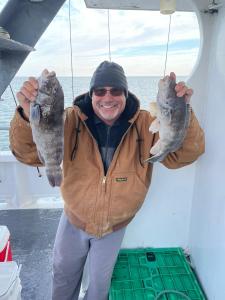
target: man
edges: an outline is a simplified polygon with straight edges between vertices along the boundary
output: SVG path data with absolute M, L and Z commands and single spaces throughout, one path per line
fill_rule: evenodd
M 148 131 L 153 118 L 148 111 L 140 110 L 139 100 L 128 89 L 126 77 L 122 67 L 115 63 L 104 61 L 95 71 L 91 80 L 89 92 L 80 96 L 75 99 L 73 108 L 66 108 L 64 147 L 62 194 L 65 203 L 64 210 L 59 225 L 54 246 L 53 269 L 53 300 L 78 299 L 83 269 L 88 253 L 89 255 L 89 287 L 85 296 L 85 300 L 107 300 L 111 277 L 116 258 L 122 242 L 126 226 L 132 219 L 143 203 L 151 180 L 152 164 L 144 163 L 145 159 L 149 157 L 150 148 L 156 143 L 158 136 Z M 34 78 L 30 78 L 23 86 L 17 96 L 20 104 L 11 123 L 11 132 L 10 137 L 12 153 L 22 162 L 34 166 L 40 165 L 29 124 L 29 101 L 34 101 L 37 94 L 38 84 Z M 204 135 L 193 112 L 192 111 L 190 123 L 185 139 L 180 149 L 168 155 L 162 162 L 167 168 L 178 168 L 189 164 L 196 160 L 204 151 Z M 188 101 L 192 94 L 192 90 L 187 88 L 183 82 L 176 84 L 176 92 L 179 97 L 185 96 Z M 175 73 L 169 75 L 175 78 Z

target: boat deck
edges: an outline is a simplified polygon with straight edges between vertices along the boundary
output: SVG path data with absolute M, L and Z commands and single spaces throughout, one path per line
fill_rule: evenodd
M 10 239 L 11 243 L 11 247 L 13 254 L 13 260 L 22 265 L 20 276 L 22 287 L 22 300 L 51 300 L 51 282 L 52 260 L 52 251 L 57 228 L 62 209 L 27 209 L 25 210 L 0 210 L 0 225 L 7 225 L 11 235 Z

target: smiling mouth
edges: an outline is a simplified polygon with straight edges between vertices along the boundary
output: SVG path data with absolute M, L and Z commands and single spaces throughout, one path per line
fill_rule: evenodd
M 117 104 L 111 105 L 100 104 L 101 109 L 102 108 L 109 109 L 117 107 Z

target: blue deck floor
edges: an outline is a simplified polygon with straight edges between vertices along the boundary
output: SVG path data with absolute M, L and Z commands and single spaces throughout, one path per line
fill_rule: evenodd
M 59 220 L 62 210 L 60 209 L 28 209 L 26 210 L 0 210 L 0 225 L 6 225 L 10 231 L 11 237 L 10 237 L 13 256 L 13 260 L 22 265 L 20 276 L 22 285 L 22 300 L 51 300 L 51 282 L 52 260 L 52 251 L 56 232 Z

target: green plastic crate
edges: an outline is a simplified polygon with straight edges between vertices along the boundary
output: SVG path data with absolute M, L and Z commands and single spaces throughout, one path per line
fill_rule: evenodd
M 153 300 L 159 298 L 159 300 L 181 300 L 185 299 L 198 300 L 206 300 L 197 280 L 190 267 L 181 248 L 146 248 L 142 249 L 124 249 L 120 251 L 113 273 L 110 291 L 109 300 Z

